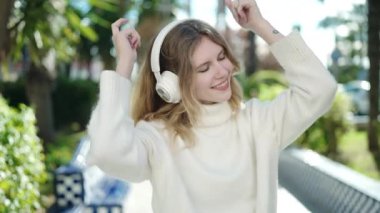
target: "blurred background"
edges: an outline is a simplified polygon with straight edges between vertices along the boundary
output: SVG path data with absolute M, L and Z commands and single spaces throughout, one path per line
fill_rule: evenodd
M 174 19 L 195 18 L 203 20 L 216 27 L 224 36 L 242 65 L 241 73 L 237 77 L 243 87 L 245 98 L 257 97 L 263 100 L 272 99 L 287 87 L 287 82 L 279 65 L 269 52 L 266 44 L 252 32 L 241 30 L 225 7 L 223 0 L 75 0 L 2 0 L 0 11 L 0 212 L 46 212 L 56 201 L 54 186 L 54 174 L 60 166 L 69 164 L 78 149 L 79 141 L 86 136 L 85 130 L 91 111 L 97 99 L 99 74 L 102 70 L 115 68 L 115 52 L 111 38 L 110 24 L 120 17 L 125 17 L 130 20 L 128 27 L 135 27 L 143 38 L 134 75 L 138 75 L 138 68 L 153 37 L 163 25 Z M 332 109 L 297 140 L 296 146 L 312 150 L 361 174 L 376 181 L 380 180 L 379 103 L 379 78 L 380 44 L 379 40 L 380 6 L 376 0 L 256 0 L 263 14 L 279 31 L 287 34 L 294 30 L 300 31 L 305 40 L 340 84 Z

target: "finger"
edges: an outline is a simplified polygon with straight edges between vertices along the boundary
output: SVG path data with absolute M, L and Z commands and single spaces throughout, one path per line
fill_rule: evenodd
M 245 11 L 244 12 L 244 7 L 240 6 L 239 7 L 237 10 L 237 14 L 239 18 L 240 21 L 245 22 L 247 19 L 247 15 Z
M 129 29 L 124 29 L 122 32 L 124 36 L 130 40 L 135 38 L 139 38 L 140 37 L 138 33 L 135 29 L 131 28 L 127 28 Z
M 139 34 L 135 29 L 131 28 L 123 30 L 123 32 L 122 32 L 124 37 L 127 38 L 129 43 L 132 48 L 136 49 L 140 44 L 140 39 L 141 39 Z
M 132 41 L 136 46 L 137 47 L 139 47 L 141 42 L 141 39 L 139 35 L 137 34 L 138 35 L 134 37 Z
M 232 7 L 232 1 L 230 0 L 225 0 L 225 4 L 230 10 Z
M 137 37 L 136 48 L 140 47 L 141 43 L 141 38 L 139 34 L 137 32 Z
M 239 19 L 238 14 L 237 16 L 236 8 L 234 6 L 233 2 L 230 0 L 225 0 L 225 3 L 227 7 L 231 12 L 234 18 L 234 19 L 238 21 Z
M 124 24 L 128 22 L 128 20 L 124 18 L 119 18 L 118 20 L 111 24 L 111 27 L 113 35 L 115 35 L 120 32 L 120 27 Z

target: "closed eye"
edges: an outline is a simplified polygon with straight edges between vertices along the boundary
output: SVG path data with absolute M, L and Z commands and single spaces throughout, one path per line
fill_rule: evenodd
M 208 71 L 210 67 L 210 62 L 207 62 L 203 64 L 198 68 L 198 72 L 200 73 L 203 73 Z M 225 59 L 226 59 L 225 51 L 222 49 L 217 56 L 217 60 L 220 61 L 224 60 Z
M 220 61 L 226 59 L 226 56 L 224 50 L 222 50 L 218 55 L 218 60 Z
M 209 65 L 207 64 L 208 65 L 204 65 L 201 69 L 200 68 L 198 72 L 203 73 L 208 71 L 209 69 Z

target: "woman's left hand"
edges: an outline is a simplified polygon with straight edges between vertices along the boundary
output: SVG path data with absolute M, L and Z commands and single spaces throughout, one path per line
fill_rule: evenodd
M 111 25 L 112 29 L 112 39 L 116 50 L 117 64 L 116 71 L 120 74 L 125 77 L 130 78 L 132 72 L 133 66 L 137 58 L 137 50 L 140 45 L 140 35 L 135 29 L 131 28 L 121 29 L 122 26 L 128 22 L 128 20 L 124 18 L 120 18 Z

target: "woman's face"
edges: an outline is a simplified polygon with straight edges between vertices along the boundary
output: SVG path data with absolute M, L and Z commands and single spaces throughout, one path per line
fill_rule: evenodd
M 213 42 L 207 37 L 203 36 L 200 43 L 195 49 L 193 54 L 191 63 L 194 70 L 195 71 L 194 84 L 196 98 L 203 104 L 211 104 L 226 101 L 230 99 L 232 93 L 230 83 L 231 85 L 231 77 L 234 67 L 230 60 L 226 56 L 223 47 Z

